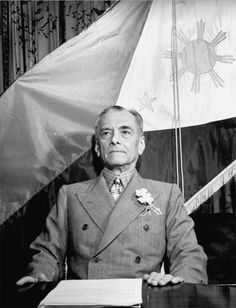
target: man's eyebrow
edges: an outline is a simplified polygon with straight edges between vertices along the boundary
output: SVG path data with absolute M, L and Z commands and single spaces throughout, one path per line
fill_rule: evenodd
M 102 126 L 104 127 L 100 127 L 100 131 L 105 130 L 112 130 L 112 128 L 108 126 Z
M 118 128 L 120 129 L 126 129 L 133 130 L 133 128 L 127 125 L 123 125 Z

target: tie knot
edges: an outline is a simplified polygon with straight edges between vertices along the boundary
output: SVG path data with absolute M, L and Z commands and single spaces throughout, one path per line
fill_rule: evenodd
M 122 185 L 121 180 L 121 178 L 120 177 L 116 177 L 114 180 L 113 184 L 116 185 Z

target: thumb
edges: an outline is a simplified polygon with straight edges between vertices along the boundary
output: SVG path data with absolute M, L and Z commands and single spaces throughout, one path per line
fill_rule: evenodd
M 23 277 L 16 282 L 17 285 L 19 286 L 23 285 L 27 283 L 33 283 L 37 282 L 37 278 L 35 278 L 30 276 L 27 276 Z
M 148 279 L 150 275 L 148 274 L 144 274 L 143 276 L 143 280 L 147 280 Z

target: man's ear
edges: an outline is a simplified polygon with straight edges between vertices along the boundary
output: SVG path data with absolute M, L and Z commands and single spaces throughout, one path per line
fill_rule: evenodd
M 139 155 L 143 155 L 142 154 L 145 148 L 145 140 L 144 136 L 141 136 L 139 142 L 139 149 L 138 149 L 139 151 Z
M 95 151 L 98 157 L 100 157 L 100 151 L 99 146 L 96 140 L 95 142 Z

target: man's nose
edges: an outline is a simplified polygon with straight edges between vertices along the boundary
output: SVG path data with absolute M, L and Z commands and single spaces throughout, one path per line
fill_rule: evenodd
M 119 138 L 119 133 L 118 132 L 114 130 L 112 133 L 111 140 L 110 139 L 111 143 L 111 144 L 115 144 L 120 143 Z

